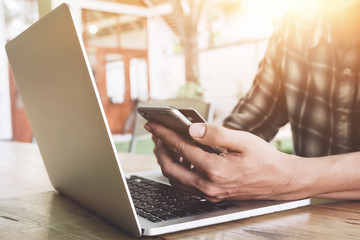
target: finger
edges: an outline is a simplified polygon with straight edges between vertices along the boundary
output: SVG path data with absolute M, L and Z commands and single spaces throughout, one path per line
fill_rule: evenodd
M 207 199 L 208 201 L 216 203 L 217 202 L 227 200 L 241 200 L 260 199 L 264 199 L 283 200 L 287 200 L 289 199 L 281 198 L 281 196 L 277 196 L 261 195 L 249 192 L 243 193 L 239 193 L 233 196 L 225 192 L 224 193 L 220 193 L 216 195 L 209 195 L 197 188 L 192 186 L 185 185 L 176 179 L 170 178 L 169 181 L 171 185 L 181 190 Z
M 187 167 L 177 162 L 174 162 L 170 156 L 168 148 L 159 147 L 155 153 L 164 176 L 168 177 L 170 179 L 176 179 L 176 181 L 181 183 L 184 185 L 192 187 L 199 190 L 204 189 L 207 184 L 209 184 L 208 180 L 207 180 L 197 171 L 191 170 Z
M 173 161 L 172 152 L 165 145 L 157 147 L 155 154 L 164 176 L 168 178 L 171 184 L 178 187 L 182 189 L 204 197 L 210 201 L 217 202 L 224 198 L 219 195 L 224 191 L 218 187 L 208 180 L 194 168 L 190 167 L 185 163 L 187 160 L 183 158 L 181 163 L 175 162 Z M 160 140 L 158 145 L 162 144 Z
M 156 145 L 159 139 L 153 135 L 152 136 L 152 140 L 154 143 Z
M 173 151 L 177 153 L 186 159 L 194 165 L 197 170 L 206 173 L 209 168 L 216 168 L 216 166 L 219 162 L 217 157 L 222 157 L 217 155 L 206 152 L 170 129 L 167 128 L 159 124 L 151 122 L 148 122 L 146 125 L 151 132 L 157 137 Z
M 183 184 L 177 180 L 173 178 L 170 178 L 169 181 L 170 184 L 175 187 L 183 191 L 199 196 L 204 197 L 202 193 L 200 191 L 193 187 L 186 185 Z
M 197 196 L 204 198 L 206 198 L 208 201 L 213 202 L 215 203 L 227 199 L 221 196 L 210 196 L 195 187 L 186 185 L 185 185 L 175 179 L 169 179 L 170 184 L 179 189 L 183 191 L 185 191 Z
M 261 139 L 250 133 L 244 131 L 234 130 L 228 129 L 220 126 L 209 124 L 199 123 L 195 123 L 190 125 L 189 129 L 189 133 L 194 140 L 202 144 L 221 147 L 227 149 L 231 151 L 245 151 L 248 144 L 252 142 L 261 140 Z
M 175 153 L 170 150 L 167 146 L 163 144 L 161 140 L 157 143 L 156 151 L 154 151 L 155 155 L 163 173 L 163 175 L 169 178 L 178 176 L 175 174 L 174 176 L 174 173 L 179 173 L 179 175 L 187 174 L 185 170 L 186 170 L 186 167 L 179 163 L 178 158 L 179 160 L 179 156 Z
M 172 151 L 160 140 L 158 140 L 155 146 L 154 151 L 155 157 L 157 154 L 157 152 L 162 152 L 165 156 L 165 154 L 168 155 L 169 158 L 173 160 L 171 161 L 177 162 L 181 162 L 179 161 L 183 158 L 178 155 L 178 154 L 173 151 Z M 160 166 L 160 161 L 159 163 L 160 158 L 157 157 L 157 160 Z
M 181 156 L 178 158 L 178 162 L 187 168 L 191 170 L 194 169 L 194 165 L 192 164 L 191 163 L 191 162 Z

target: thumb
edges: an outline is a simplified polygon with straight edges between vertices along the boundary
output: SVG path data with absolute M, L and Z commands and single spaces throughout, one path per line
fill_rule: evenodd
M 244 131 L 232 130 L 219 126 L 210 124 L 200 123 L 195 123 L 190 125 L 189 132 L 190 135 L 196 142 L 207 145 L 220 147 L 225 148 L 230 151 L 244 151 L 246 148 L 247 142 L 252 139 L 252 135 Z

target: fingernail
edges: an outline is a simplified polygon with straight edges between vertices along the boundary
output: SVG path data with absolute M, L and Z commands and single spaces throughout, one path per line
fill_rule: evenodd
M 191 126 L 190 124 L 189 132 L 192 137 L 200 138 L 204 136 L 205 132 L 206 129 L 204 125 L 200 124 L 192 124 Z
M 144 126 L 144 127 L 148 132 L 152 133 L 152 128 L 151 130 L 150 125 L 149 127 L 147 122 Z

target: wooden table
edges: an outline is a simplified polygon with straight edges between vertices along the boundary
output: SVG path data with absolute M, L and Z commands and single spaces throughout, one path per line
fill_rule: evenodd
M 9 142 L 0 142 L 0 239 L 133 239 L 132 237 L 54 191 L 50 183 L 38 150 L 36 144 L 29 144 Z M 312 205 L 293 210 L 240 220 L 222 224 L 154 237 L 154 239 L 279 239 L 360 239 L 360 201 L 327 201 L 315 199 Z M 119 153 L 125 172 L 129 172 L 156 169 L 157 165 L 153 156 L 142 156 L 123 153 Z

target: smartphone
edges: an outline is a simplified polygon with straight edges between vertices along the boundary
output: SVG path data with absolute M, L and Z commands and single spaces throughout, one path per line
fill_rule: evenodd
M 201 148 L 206 151 L 212 153 L 220 154 L 222 152 L 218 147 L 214 146 L 210 146 L 201 144 L 192 139 L 189 133 L 189 128 L 192 123 L 196 123 L 201 122 L 206 123 L 205 119 L 194 109 L 191 108 L 187 109 L 176 109 L 175 107 L 167 106 L 139 106 L 137 109 L 139 114 L 148 121 L 155 122 L 160 124 L 168 128 L 173 130 L 185 138 Z

